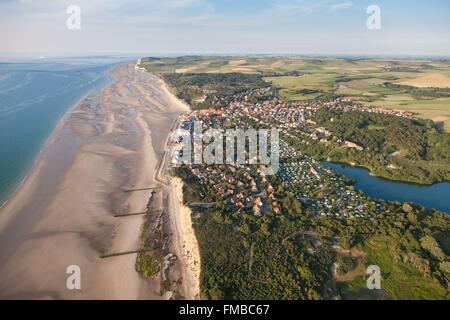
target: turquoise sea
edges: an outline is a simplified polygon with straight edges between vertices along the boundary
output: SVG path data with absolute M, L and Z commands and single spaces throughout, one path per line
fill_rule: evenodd
M 10 62 L 0 63 L 0 205 L 6 201 L 8 197 L 21 183 L 32 166 L 43 145 L 67 110 L 83 97 L 100 89 L 111 80 L 107 72 L 112 66 L 125 61 L 121 59 L 104 57 L 100 58 L 56 59 L 51 60 L 45 59 L 30 61 Z

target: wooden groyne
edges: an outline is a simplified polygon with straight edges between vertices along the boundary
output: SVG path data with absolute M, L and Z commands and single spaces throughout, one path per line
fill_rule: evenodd
M 100 255 L 101 260 L 102 259 L 107 258 L 120 256 L 132 254 L 148 252 L 156 249 L 152 249 L 148 248 L 146 249 L 142 249 L 129 251 L 121 252 L 111 253 Z
M 143 191 L 159 189 L 161 187 L 159 186 L 150 186 L 152 187 L 148 187 L 132 188 L 124 188 L 123 191 L 126 192 L 130 192 Z

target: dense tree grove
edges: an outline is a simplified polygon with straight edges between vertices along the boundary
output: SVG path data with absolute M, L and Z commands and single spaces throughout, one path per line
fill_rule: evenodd
M 184 73 L 182 74 L 172 73 L 163 74 L 164 80 L 168 82 L 176 91 L 177 96 L 185 101 L 195 108 L 199 109 L 212 107 L 219 108 L 226 107 L 230 101 L 229 98 L 234 95 L 248 90 L 253 88 L 267 88 L 271 85 L 264 81 L 261 75 L 251 75 L 239 73 Z
M 291 139 L 298 149 L 323 159 L 328 159 L 336 162 L 353 163 L 368 168 L 374 174 L 392 179 L 421 183 L 431 183 L 441 181 L 450 180 L 450 134 L 442 130 L 440 126 L 429 120 L 407 119 L 389 115 L 354 111 L 343 111 L 321 108 L 317 113 L 315 118 L 319 126 L 325 127 L 342 140 L 351 141 L 363 147 L 363 151 L 347 148 L 341 148 L 338 144 L 332 143 L 326 144 L 316 143 L 304 144 Z

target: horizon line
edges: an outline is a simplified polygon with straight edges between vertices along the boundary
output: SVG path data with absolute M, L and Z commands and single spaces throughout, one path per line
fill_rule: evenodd
M 369 53 L 365 54 L 357 53 L 310 53 L 288 52 L 200 52 L 132 52 L 126 53 L 122 52 L 112 52 L 110 53 L 95 53 L 73 54 L 58 54 L 54 55 L 42 53 L 19 54 L 15 53 L 0 54 L 0 63 L 4 59 L 9 61 L 14 60 L 36 60 L 43 61 L 53 59 L 100 58 L 145 58 L 150 57 L 165 58 L 163 57 L 171 58 L 191 56 L 212 57 L 231 57 L 254 56 L 296 57 L 307 58 L 364 58 L 368 59 L 385 58 L 398 59 L 417 58 L 440 59 L 450 60 L 450 54 L 395 54 L 391 53 L 387 54 L 373 54 Z

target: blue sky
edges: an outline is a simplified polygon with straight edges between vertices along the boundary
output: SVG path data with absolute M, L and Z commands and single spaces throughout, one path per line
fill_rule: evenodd
M 227 53 L 270 53 L 392 55 L 450 55 L 450 0 L 411 1 L 401 0 L 390 1 L 338 0 L 140 0 L 0 0 L 0 55 L 46 55 L 121 54 L 129 53 L 144 54 Z M 66 8 L 73 3 L 81 8 L 81 30 L 67 30 L 66 25 Z M 367 15 L 366 8 L 374 3 L 381 8 L 381 30 L 369 30 L 366 26 Z

